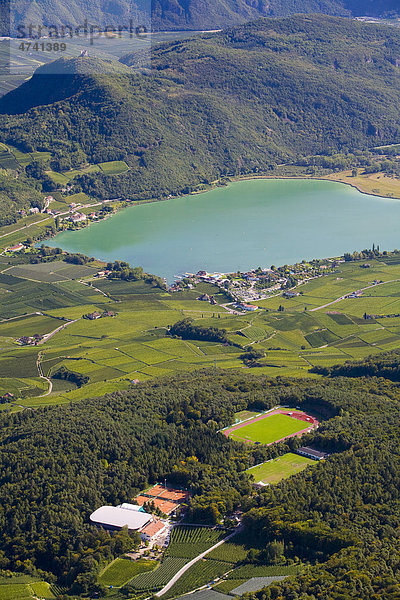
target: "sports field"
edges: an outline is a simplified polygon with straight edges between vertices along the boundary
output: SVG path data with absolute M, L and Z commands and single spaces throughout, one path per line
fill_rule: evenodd
M 299 417 L 290 416 L 287 414 L 283 414 L 283 410 L 278 412 L 261 416 L 256 418 L 247 424 L 238 425 L 225 431 L 224 434 L 230 438 L 239 441 L 267 444 L 273 443 L 294 435 L 307 429 L 312 425 L 314 420 L 311 417 L 309 422 L 306 421 L 307 416 L 299 413 L 295 413 Z M 285 413 L 292 412 L 289 410 L 284 410 Z
M 289 453 L 264 463 L 250 468 L 246 471 L 249 475 L 253 475 L 255 482 L 261 482 L 267 484 L 273 484 L 302 471 L 308 466 L 312 465 L 315 466 L 317 462 L 305 457 L 303 457 L 293 453 Z

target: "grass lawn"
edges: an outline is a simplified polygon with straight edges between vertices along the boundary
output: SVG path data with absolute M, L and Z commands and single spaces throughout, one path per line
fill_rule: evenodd
M 264 444 L 272 443 L 292 434 L 299 432 L 307 427 L 307 423 L 282 414 L 274 414 L 270 416 L 250 424 L 244 426 L 236 430 L 229 435 L 230 438 L 235 440 L 257 442 Z
M 116 587 L 120 587 L 138 574 L 151 571 L 158 565 L 157 561 L 152 560 L 140 559 L 135 561 L 125 558 L 117 558 L 102 571 L 98 579 L 101 584 L 108 586 L 112 585 Z
M 247 470 L 248 475 L 253 475 L 255 482 L 260 482 L 272 484 L 277 483 L 283 479 L 287 478 L 303 470 L 310 465 L 316 465 L 317 463 L 311 459 L 292 453 L 288 453 L 277 458 L 251 468 Z

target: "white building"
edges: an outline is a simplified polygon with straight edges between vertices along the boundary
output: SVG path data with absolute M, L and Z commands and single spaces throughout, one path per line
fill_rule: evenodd
M 124 503 L 116 507 L 110 506 L 103 506 L 99 508 L 90 515 L 90 522 L 105 529 L 114 530 L 119 530 L 126 526 L 129 531 L 139 531 L 142 540 L 151 542 L 156 540 L 167 528 L 167 523 L 159 519 L 148 513 L 140 506 L 128 503 Z
M 107 529 L 121 529 L 127 526 L 129 531 L 139 531 L 146 525 L 152 521 L 153 517 L 149 514 L 144 512 L 128 510 L 121 507 L 103 506 L 94 511 L 90 516 L 90 521 L 95 524 Z

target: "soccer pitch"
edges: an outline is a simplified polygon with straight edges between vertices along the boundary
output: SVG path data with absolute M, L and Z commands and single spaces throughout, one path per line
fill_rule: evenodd
M 273 414 L 257 421 L 250 423 L 231 432 L 229 436 L 232 440 L 251 442 L 258 442 L 264 444 L 272 443 L 294 434 L 307 428 L 308 423 L 282 414 Z
M 259 482 L 273 484 L 304 470 L 307 466 L 311 465 L 316 466 L 317 461 L 292 453 L 288 453 L 277 458 L 251 468 L 247 470 L 247 473 L 253 475 L 255 482 Z

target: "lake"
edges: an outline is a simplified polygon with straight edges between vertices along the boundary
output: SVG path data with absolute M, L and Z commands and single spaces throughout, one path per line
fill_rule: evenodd
M 62 232 L 47 243 L 71 252 L 79 252 L 105 260 L 125 260 L 133 266 L 142 266 L 145 271 L 165 277 L 170 281 L 177 275 L 202 269 L 212 272 L 228 272 L 263 266 L 292 264 L 303 259 L 322 258 L 372 247 L 373 242 L 382 249 L 391 250 L 400 246 L 399 229 L 400 201 L 362 194 L 350 186 L 327 181 L 262 179 L 237 182 L 202 194 L 129 207 L 108 219 L 81 230 Z

